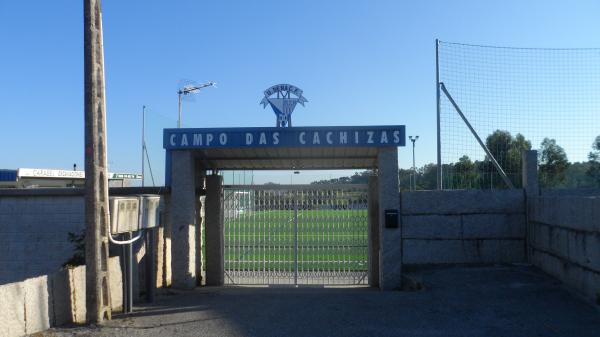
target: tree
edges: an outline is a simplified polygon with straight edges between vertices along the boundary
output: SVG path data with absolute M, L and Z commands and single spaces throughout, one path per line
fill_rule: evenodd
M 514 185 L 521 186 L 521 153 L 526 150 L 530 150 L 532 146 L 530 141 L 526 139 L 523 135 L 519 133 L 514 137 L 508 131 L 502 130 L 496 130 L 486 138 L 486 145 L 500 166 Z M 501 188 L 506 188 L 506 185 L 492 163 L 488 160 L 485 164 L 481 164 L 483 172 L 490 172 L 482 177 L 484 187 Z
M 314 181 L 310 183 L 312 184 L 368 184 L 368 177 L 375 174 L 372 170 L 367 170 L 360 172 L 355 172 L 351 177 L 345 176 L 336 178 Z
M 595 138 L 593 145 L 592 146 L 592 150 L 588 156 L 589 162 L 589 166 L 587 170 L 587 174 L 595 183 L 596 187 L 600 187 L 600 135 Z
M 454 172 L 453 177 L 454 179 L 452 187 L 456 189 L 463 189 L 472 188 L 477 185 L 477 180 L 478 176 L 475 163 L 466 155 L 465 155 L 458 159 L 460 160 L 456 163 L 455 163 L 453 168 Z
M 417 183 L 417 190 L 435 190 L 437 187 L 437 165 L 432 163 L 423 166 L 417 170 L 418 174 Z
M 555 139 L 544 138 L 541 144 L 540 153 L 540 163 L 539 168 L 541 185 L 545 187 L 557 187 L 563 185 L 566 179 L 566 173 L 570 164 L 567 158 L 567 156 L 563 148 L 556 143 Z

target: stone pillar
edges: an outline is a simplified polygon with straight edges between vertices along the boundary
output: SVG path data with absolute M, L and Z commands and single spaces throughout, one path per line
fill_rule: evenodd
M 531 246 L 532 248 L 531 242 L 533 242 L 535 233 L 532 226 L 529 223 L 529 216 L 530 206 L 529 206 L 531 199 L 540 195 L 538 172 L 538 154 L 536 150 L 528 150 L 522 152 L 522 185 L 525 192 L 526 226 L 527 226 L 526 235 L 526 245 L 527 259 L 531 264 L 531 253 L 532 255 Z
M 529 197 L 539 196 L 540 191 L 539 187 L 538 170 L 538 154 L 536 150 L 528 150 L 522 152 L 522 185 L 525 190 L 526 196 Z
M 373 287 L 379 287 L 379 266 L 380 244 L 379 208 L 378 195 L 378 176 L 369 176 L 368 183 L 368 221 L 369 259 L 369 285 Z
M 392 290 L 401 288 L 402 268 L 402 252 L 400 202 L 398 176 L 398 156 L 397 147 L 386 147 L 379 149 L 377 161 L 378 167 L 378 190 L 379 212 L 380 244 L 379 269 L 380 277 L 379 276 L 380 289 L 385 290 Z M 398 213 L 398 228 L 385 228 L 385 210 L 396 210 Z
M 206 285 L 213 286 L 219 286 L 224 284 L 224 217 L 222 180 L 222 176 L 216 175 L 206 176 L 205 218 L 205 239 L 206 245 L 205 249 L 206 259 Z
M 196 255 L 195 250 L 196 246 L 195 239 L 196 230 L 195 225 L 195 179 L 193 154 L 189 151 L 172 151 L 172 157 L 171 188 L 170 209 L 171 227 L 171 262 L 173 287 L 181 289 L 193 289 L 196 285 Z

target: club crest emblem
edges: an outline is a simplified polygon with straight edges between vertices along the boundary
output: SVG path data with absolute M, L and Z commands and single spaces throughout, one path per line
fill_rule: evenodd
M 302 96 L 303 91 L 295 86 L 288 84 L 279 84 L 271 87 L 264 91 L 264 97 L 261 103 L 265 109 L 267 105 L 270 105 L 276 116 L 276 127 L 292 127 L 292 121 L 291 116 L 297 104 L 301 104 L 303 106 L 308 100 Z

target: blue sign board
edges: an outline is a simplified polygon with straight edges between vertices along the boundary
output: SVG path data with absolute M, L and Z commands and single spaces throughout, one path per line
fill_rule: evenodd
M 269 127 L 239 128 L 214 128 L 164 129 L 163 145 L 166 150 L 173 150 L 219 148 L 273 147 L 368 147 L 405 146 L 405 125 L 392 125 L 390 126 L 375 126 L 295 127 L 285 128 Z

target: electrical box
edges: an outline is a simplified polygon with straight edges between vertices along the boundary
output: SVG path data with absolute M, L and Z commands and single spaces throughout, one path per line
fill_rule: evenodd
M 387 209 L 384 211 L 385 219 L 385 228 L 398 228 L 398 210 L 392 209 Z
M 110 217 L 110 229 L 112 234 L 117 234 L 129 232 L 133 232 L 139 230 L 139 199 L 136 197 L 110 197 L 109 201 Z
M 141 195 L 140 199 L 142 203 L 142 218 L 141 227 L 142 229 L 153 228 L 159 226 L 160 222 L 160 196 L 156 195 Z

